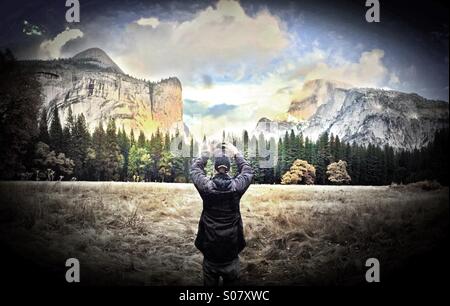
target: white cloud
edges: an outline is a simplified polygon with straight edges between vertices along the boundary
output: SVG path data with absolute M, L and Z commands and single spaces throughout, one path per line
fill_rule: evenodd
M 237 1 L 221 0 L 214 6 L 210 6 L 196 13 L 193 18 L 183 22 L 160 20 L 154 17 L 145 17 L 129 24 L 114 47 L 117 63 L 129 73 L 140 77 L 156 79 L 176 74 L 184 84 L 191 82 L 206 74 L 227 78 L 237 79 L 241 78 L 250 71 L 261 69 L 289 45 L 289 39 L 281 21 L 267 10 L 263 10 L 252 16 L 247 15 L 241 6 Z M 144 24 L 151 24 L 151 26 L 141 26 Z
M 61 53 L 61 48 L 69 41 L 83 36 L 83 32 L 78 29 L 70 29 L 68 28 L 62 32 L 58 34 L 52 39 L 47 40 L 43 41 L 40 45 L 40 49 L 41 53 L 44 58 L 56 58 L 60 57 Z
M 159 24 L 160 23 L 158 19 L 158 18 L 151 17 L 149 18 L 141 18 L 135 22 L 138 23 L 136 24 L 143 26 L 149 26 L 153 28 L 156 28 Z
M 279 118 L 286 114 L 290 104 L 305 81 L 320 78 L 339 81 L 362 87 L 384 87 L 388 81 L 401 81 L 386 68 L 383 62 L 384 50 L 376 49 L 362 52 L 365 46 L 359 43 L 351 56 L 344 49 L 331 46 L 327 49 L 323 43 L 317 39 L 309 41 L 302 36 L 302 28 L 298 27 L 293 31 L 289 31 L 279 17 L 264 9 L 251 15 L 246 13 L 238 1 L 221 0 L 214 5 L 205 8 L 191 15 L 184 15 L 183 21 L 163 19 L 159 14 L 140 16 L 125 26 L 119 28 L 110 35 L 92 35 L 80 43 L 85 47 L 103 46 L 118 65 L 127 73 L 135 77 L 157 80 L 171 76 L 177 76 L 183 85 L 183 98 L 196 101 L 206 108 L 219 104 L 238 105 L 220 116 L 195 115 L 185 119 L 192 131 L 198 135 L 220 133 L 224 129 L 253 129 L 260 117 Z M 94 29 L 100 28 L 96 23 Z
M 292 95 L 291 91 L 285 88 L 291 88 L 300 87 L 302 82 L 299 80 L 293 80 L 287 81 L 283 79 L 277 74 L 270 74 L 259 82 L 255 83 L 238 82 L 234 83 L 217 84 L 213 87 L 205 90 L 203 86 L 185 86 L 183 90 L 183 97 L 198 101 L 205 107 L 210 107 L 214 105 L 223 103 L 236 105 L 239 106 L 219 117 L 204 116 L 200 115 L 191 117 L 186 120 L 192 132 L 196 135 L 219 135 L 224 130 L 231 132 L 240 133 L 242 129 L 246 129 L 251 132 L 255 127 L 258 120 L 262 117 L 267 117 L 274 119 L 282 117 L 286 112 L 292 99 Z
M 201 135 L 205 134 L 209 135 L 220 133 L 222 129 L 229 130 L 246 128 L 251 131 L 255 126 L 257 121 L 262 117 L 267 117 L 273 119 L 286 119 L 286 113 L 292 100 L 296 99 L 305 81 L 316 79 L 327 79 L 348 84 L 359 87 L 382 87 L 387 80 L 396 81 L 396 75 L 387 69 L 382 61 L 384 54 L 382 50 L 376 49 L 361 53 L 357 61 L 350 61 L 340 55 L 316 48 L 298 59 L 290 57 L 286 58 L 273 72 L 265 75 L 256 82 L 234 82 L 218 84 L 209 89 L 196 85 L 184 87 L 183 97 L 198 101 L 208 106 L 223 103 L 234 104 L 240 106 L 220 117 L 204 117 L 189 121 L 191 129 Z M 333 65 L 329 64 L 331 60 Z
M 400 80 L 398 76 L 395 72 L 391 72 L 393 73 L 390 73 L 389 82 L 390 85 L 395 85 L 393 86 L 400 84 Z
M 296 72 L 296 76 L 302 76 L 305 80 L 324 79 L 334 80 L 347 83 L 359 87 L 378 87 L 382 85 L 389 73 L 388 70 L 382 61 L 384 55 L 384 51 L 379 49 L 374 49 L 370 51 L 362 52 L 358 62 L 353 62 L 340 57 L 336 61 L 336 65 L 330 65 L 328 62 L 330 56 L 324 56 L 322 51 L 315 51 L 320 55 L 311 56 L 316 60 L 307 65 L 299 68 Z

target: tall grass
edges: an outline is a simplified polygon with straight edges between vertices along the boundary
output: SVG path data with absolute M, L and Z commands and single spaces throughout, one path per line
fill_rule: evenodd
M 0 218 L 1 240 L 24 256 L 46 266 L 59 265 L 69 257 L 77 257 L 84 267 L 83 282 L 97 284 L 197 285 L 202 283 L 201 261 L 202 257 L 193 244 L 201 211 L 201 200 L 193 186 L 188 184 L 84 182 L 4 182 L 0 184 Z M 388 267 L 396 267 L 409 258 L 433 248 L 448 232 L 448 188 L 423 188 L 419 185 L 407 186 L 356 187 L 352 186 L 290 186 L 252 185 L 242 199 L 241 204 L 247 247 L 242 253 L 242 283 L 247 284 L 351 284 L 361 282 L 364 276 L 364 261 L 370 257 L 377 257 Z

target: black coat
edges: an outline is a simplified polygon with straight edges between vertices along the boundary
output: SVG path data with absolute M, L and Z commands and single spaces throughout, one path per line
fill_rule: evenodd
M 198 158 L 193 162 L 190 173 L 193 182 L 203 201 L 203 209 L 199 223 L 197 237 L 195 241 L 195 245 L 209 261 L 220 263 L 230 261 L 236 258 L 246 245 L 243 233 L 243 228 L 240 210 L 240 200 L 242 196 L 248 188 L 252 180 L 253 172 L 251 167 L 241 154 L 237 154 L 235 158 L 238 169 L 238 175 L 233 178 L 226 174 L 218 174 L 211 178 L 206 176 L 204 168 L 208 160 L 208 157 Z

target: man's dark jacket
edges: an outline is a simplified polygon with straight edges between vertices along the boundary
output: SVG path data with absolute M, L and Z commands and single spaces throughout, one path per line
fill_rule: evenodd
M 207 157 L 198 158 L 193 162 L 190 173 L 192 180 L 200 195 L 203 201 L 203 209 L 199 223 L 198 233 L 195 241 L 195 245 L 203 254 L 207 260 L 218 263 L 228 262 L 236 258 L 246 245 L 243 233 L 243 228 L 240 210 L 240 200 L 242 196 L 248 188 L 252 180 L 253 174 L 252 168 L 239 152 L 235 157 L 238 170 L 238 175 L 232 178 L 227 174 L 217 174 L 211 178 L 206 176 L 204 168 L 208 160 Z

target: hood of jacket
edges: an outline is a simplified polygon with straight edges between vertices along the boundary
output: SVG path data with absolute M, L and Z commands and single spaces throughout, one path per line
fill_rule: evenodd
M 219 174 L 215 175 L 212 179 L 214 189 L 218 191 L 227 191 L 231 190 L 232 186 L 232 179 L 229 175 L 225 173 L 226 174 Z

